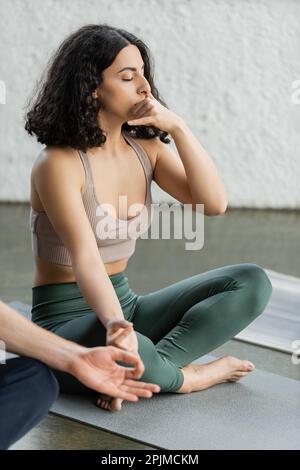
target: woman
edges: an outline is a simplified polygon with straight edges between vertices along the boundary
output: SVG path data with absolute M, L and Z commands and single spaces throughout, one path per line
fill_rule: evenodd
M 47 75 L 26 117 L 25 129 L 45 146 L 34 163 L 31 180 L 31 216 L 32 244 L 36 265 L 32 302 L 32 320 L 41 326 L 65 338 L 87 346 L 111 344 L 134 352 L 140 356 L 145 367 L 141 380 L 159 385 L 161 392 L 188 393 L 204 389 L 221 382 L 235 381 L 247 375 L 255 366 L 249 361 L 227 356 L 204 365 L 195 365 L 191 362 L 219 346 L 237 334 L 263 312 L 270 297 L 272 288 L 270 280 L 260 266 L 249 263 L 227 266 L 198 274 L 146 295 L 139 295 L 131 289 L 126 274 L 127 263 L 134 250 L 138 225 L 144 223 L 142 231 L 146 231 L 152 219 L 150 184 L 152 180 L 183 204 L 204 204 L 204 215 L 223 214 L 227 206 L 226 193 L 213 162 L 181 118 L 166 107 L 155 86 L 149 50 L 141 40 L 127 31 L 104 24 L 84 26 L 64 40 L 52 60 Z M 72 393 L 87 392 L 74 378 L 56 371 L 56 375 L 63 391 Z M 102 395 L 96 403 L 104 409 L 120 411 L 122 399 Z M 168 147 L 168 133 L 172 136 L 179 152 L 180 160 Z M 122 202 L 125 196 L 129 210 Z M 121 334 L 129 329 L 125 339 Z

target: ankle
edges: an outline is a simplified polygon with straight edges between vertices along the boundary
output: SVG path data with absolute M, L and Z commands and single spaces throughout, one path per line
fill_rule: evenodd
M 186 368 L 182 368 L 181 370 L 183 374 L 184 379 L 182 384 L 180 388 L 175 391 L 177 393 L 191 393 L 191 387 L 189 382 L 190 382 L 184 369 Z

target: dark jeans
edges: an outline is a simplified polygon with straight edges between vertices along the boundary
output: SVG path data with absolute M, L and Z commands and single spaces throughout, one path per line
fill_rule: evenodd
M 57 398 L 59 389 L 57 381 L 53 374 L 47 366 L 37 360 L 25 357 L 19 357 L 7 360 L 6 364 L 0 364 L 0 449 L 6 449 L 22 437 L 46 416 L 50 407 Z

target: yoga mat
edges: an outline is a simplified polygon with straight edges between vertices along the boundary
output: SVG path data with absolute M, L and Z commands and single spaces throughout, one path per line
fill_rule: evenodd
M 300 347 L 300 279 L 295 277 L 266 269 L 265 270 L 270 278 L 273 287 L 273 291 L 269 302 L 264 312 L 247 327 L 234 337 L 235 339 L 255 344 L 274 349 L 284 352 L 291 353 Z M 295 342 L 299 341 L 298 346 Z
M 238 382 L 230 382 L 216 385 L 206 390 L 185 394 L 166 393 L 155 395 L 150 399 L 140 399 L 138 403 L 124 401 L 121 412 L 110 412 L 97 408 L 89 398 L 80 396 L 61 395 L 51 409 L 53 413 L 105 430 L 124 437 L 162 449 L 195 449 L 199 450 L 262 449 L 300 449 L 300 382 L 261 370 L 256 369 Z M 214 356 L 206 355 L 193 363 L 203 363 L 216 359 Z

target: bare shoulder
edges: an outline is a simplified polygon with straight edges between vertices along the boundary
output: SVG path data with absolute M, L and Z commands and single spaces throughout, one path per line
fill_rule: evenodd
M 157 160 L 158 148 L 160 140 L 158 136 L 153 137 L 155 138 L 147 139 L 136 137 L 134 137 L 134 141 L 135 139 L 144 149 L 148 155 L 152 165 L 153 170 L 154 170 Z
M 65 146 L 46 146 L 39 153 L 33 165 L 31 175 L 32 182 L 36 182 L 45 172 L 50 178 L 52 174 L 55 178 L 59 176 L 63 180 L 65 176 L 76 180 L 83 184 L 84 182 L 84 170 L 80 161 L 80 158 L 77 150 L 71 147 Z
M 74 161 L 76 156 L 76 150 L 70 147 L 54 146 L 46 146 L 41 150 L 36 159 L 34 163 L 34 169 L 40 166 L 51 165 L 52 162 L 61 162 L 62 164 L 69 161 Z

